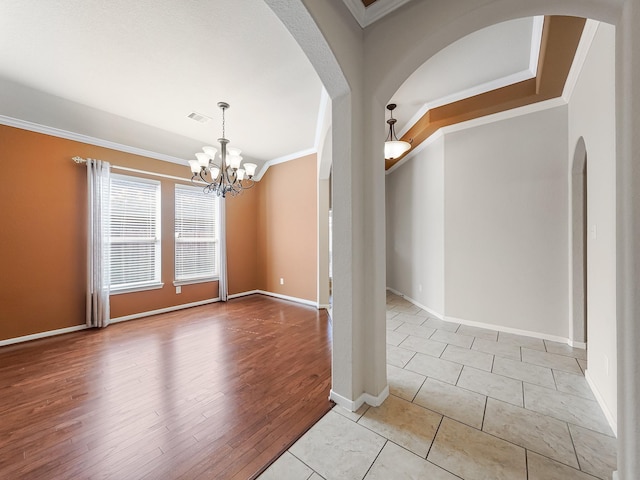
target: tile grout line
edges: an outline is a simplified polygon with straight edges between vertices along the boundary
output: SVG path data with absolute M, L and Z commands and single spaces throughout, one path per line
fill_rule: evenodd
M 584 471 L 582 469 L 582 464 L 581 466 L 580 460 L 577 454 L 577 450 L 575 446 L 575 442 L 573 436 L 570 426 L 569 422 L 565 422 L 567 423 L 567 427 L 572 444 L 573 449 L 575 457 L 576 457 L 577 463 L 580 471 Z
M 488 400 L 489 396 L 487 394 L 485 397 L 485 405 L 483 411 L 483 417 L 482 419 L 480 431 L 483 431 L 484 433 L 484 422 L 486 417 L 486 413 L 488 402 Z
M 411 403 L 414 403 L 414 401 L 418 395 L 420 391 L 426 382 L 426 381 L 428 377 L 426 375 L 425 378 L 422 382 L 420 386 L 418 388 L 416 392 L 413 396 L 411 400 Z M 415 404 L 418 405 L 420 404 Z
M 291 448 L 293 445 L 286 450 L 286 452 L 287 452 L 304 465 L 308 467 L 312 472 L 310 476 L 308 478 L 312 477 L 314 473 L 317 474 L 323 478 L 317 471 L 297 456 L 292 452 L 291 453 Z M 278 460 L 282 457 L 281 455 Z
M 380 450 L 372 462 L 362 478 L 366 478 L 366 477 L 377 460 L 387 444 L 390 440 L 385 437 L 383 435 L 383 438 L 385 438 L 385 442 Z
M 428 461 L 428 457 L 436 441 L 437 436 L 445 417 L 446 416 L 442 415 L 439 423 L 434 435 L 433 439 L 425 457 L 425 460 Z M 434 463 L 434 465 L 437 465 L 437 464 Z M 443 468 L 439 466 L 439 464 L 438 467 Z

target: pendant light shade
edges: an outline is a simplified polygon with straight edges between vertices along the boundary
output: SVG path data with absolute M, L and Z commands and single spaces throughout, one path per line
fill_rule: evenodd
M 400 157 L 411 148 L 411 144 L 405 141 L 399 140 L 395 132 L 395 124 L 397 120 L 393 116 L 393 111 L 396 107 L 396 104 L 390 104 L 386 107 L 390 112 L 390 117 L 387 121 L 389 128 L 389 132 L 385 141 L 384 152 L 385 159 L 395 159 Z
M 391 141 L 385 141 L 384 151 L 385 159 L 392 159 L 399 158 L 403 154 L 409 150 L 411 146 L 408 142 L 396 140 Z

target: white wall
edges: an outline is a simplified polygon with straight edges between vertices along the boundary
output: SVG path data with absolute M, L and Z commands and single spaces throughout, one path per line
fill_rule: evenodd
M 587 154 L 587 223 L 589 233 L 587 239 L 587 317 L 588 377 L 600 395 L 613 421 L 617 420 L 616 395 L 616 212 L 616 127 L 615 104 L 615 28 L 611 25 L 600 23 L 577 83 L 569 102 L 569 129 L 568 158 L 570 163 L 573 159 L 574 150 L 580 137 L 584 138 Z
M 444 139 L 441 137 L 424 148 L 410 160 L 386 177 L 387 253 L 387 286 L 406 295 L 441 318 L 444 312 Z
M 446 317 L 510 328 L 566 339 L 571 337 L 571 174 L 575 148 L 579 138 L 584 137 L 588 159 L 587 212 L 589 233 L 587 250 L 588 375 L 612 424 L 617 424 L 616 393 L 616 200 L 615 177 L 616 161 L 615 94 L 615 28 L 607 24 L 600 24 L 568 105 L 448 133 L 387 176 L 387 285 Z
M 445 316 L 561 337 L 568 337 L 567 220 L 567 106 L 562 106 L 445 135 Z
M 387 284 L 441 316 L 563 338 L 568 338 L 567 167 L 567 106 L 563 106 L 447 133 L 387 176 Z

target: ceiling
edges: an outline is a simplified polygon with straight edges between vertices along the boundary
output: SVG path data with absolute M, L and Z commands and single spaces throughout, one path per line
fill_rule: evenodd
M 324 113 L 321 82 L 301 49 L 263 0 L 112 0 L 108 2 L 87 2 L 83 0 L 1 0 L 0 5 L 0 123 L 11 124 L 12 118 L 145 150 L 160 158 L 179 162 L 191 158 L 203 145 L 214 144 L 221 135 L 221 115 L 216 102 L 225 101 L 231 104 L 226 116 L 226 135 L 234 146 L 243 149 L 243 156 L 260 164 L 309 152 L 318 146 L 316 134 Z M 538 27 L 533 19 L 520 19 L 484 29 L 447 47 L 415 72 L 394 95 L 399 132 L 406 130 L 426 109 L 514 81 L 535 76 Z M 361 0 L 343 0 L 369 12 L 379 5 L 394 9 L 409 0 L 379 0 L 365 8 Z M 186 117 L 193 111 L 213 119 L 203 124 Z
M 262 0 L 111 0 L 107 2 L 68 0 L 45 2 L 38 0 L 3 0 L 0 5 L 0 114 L 125 144 L 184 159 L 191 158 L 203 145 L 214 144 L 221 135 L 221 114 L 216 102 L 225 101 L 232 105 L 226 114 L 226 133 L 232 145 L 242 149 L 245 157 L 260 161 L 272 160 L 314 147 L 322 89 L 321 82 L 305 55 L 275 15 Z M 211 117 L 212 121 L 202 124 L 187 117 L 192 111 Z
M 453 43 L 433 56 L 409 77 L 389 101 L 398 105 L 393 115 L 398 119 L 396 127 L 399 136 L 407 131 L 427 110 L 535 77 L 538 62 L 544 17 L 523 18 L 501 23 L 475 32 Z

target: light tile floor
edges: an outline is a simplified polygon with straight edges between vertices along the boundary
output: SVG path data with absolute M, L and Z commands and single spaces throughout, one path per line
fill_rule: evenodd
M 387 371 L 391 394 L 380 408 L 363 407 L 357 412 L 349 412 L 337 406 L 315 425 L 261 476 L 260 480 L 392 480 L 409 479 L 446 480 L 579 480 L 610 479 L 616 466 L 616 440 L 585 379 L 586 352 L 559 343 L 437 320 L 399 296 L 388 294 L 387 299 Z

